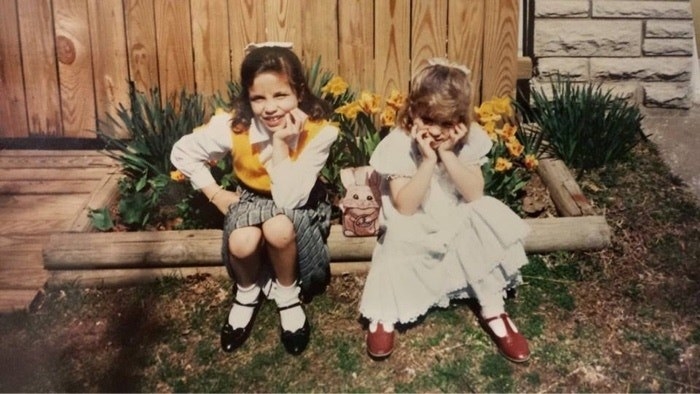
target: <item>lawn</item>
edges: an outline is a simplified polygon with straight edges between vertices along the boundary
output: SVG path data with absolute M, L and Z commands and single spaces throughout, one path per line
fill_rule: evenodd
M 279 341 L 278 315 L 270 301 L 263 306 L 249 342 L 232 354 L 220 352 L 218 329 L 232 302 L 229 280 L 207 276 L 165 279 L 153 285 L 107 290 L 66 287 L 45 292 L 29 311 L 0 316 L 0 392 L 368 392 L 696 392 L 700 391 L 700 220 L 699 204 L 679 179 L 671 175 L 652 144 L 646 143 L 636 147 L 631 158 L 621 165 L 587 174 L 578 183 L 613 229 L 612 246 L 604 251 L 532 255 L 523 273 L 525 283 L 506 307 L 529 340 L 533 357 L 523 365 L 512 364 L 499 355 L 466 303 L 430 312 L 421 323 L 400 333 L 394 354 L 387 361 L 373 362 L 365 353 L 364 334 L 357 307 L 365 275 L 335 276 L 327 292 L 305 308 L 314 328 L 309 348 L 299 357 L 287 355 Z

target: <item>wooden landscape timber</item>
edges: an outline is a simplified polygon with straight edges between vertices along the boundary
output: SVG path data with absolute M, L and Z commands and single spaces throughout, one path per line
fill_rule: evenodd
M 221 266 L 221 230 L 184 230 L 172 231 L 99 233 L 61 233 L 52 235 L 44 251 L 44 267 L 53 273 L 49 280 L 49 285 L 76 284 L 95 286 L 140 283 L 169 273 L 205 271 L 226 274 L 223 270 L 209 270 Z M 603 216 L 582 216 L 576 217 L 525 219 L 532 229 L 525 241 L 525 248 L 527 253 L 543 253 L 565 250 L 597 250 L 609 246 L 611 235 L 609 227 Z M 354 272 L 367 269 L 375 243 L 375 237 L 345 237 L 339 225 L 333 225 L 328 241 L 331 257 L 331 262 L 334 272 L 344 272 L 343 264 L 354 264 L 345 271 Z
M 549 159 L 541 159 L 537 171 L 544 183 L 550 193 L 550 197 L 554 203 L 560 215 L 565 216 L 574 216 L 593 215 L 594 211 L 593 207 L 583 193 L 578 184 L 572 176 L 571 172 L 561 160 Z
M 221 265 L 221 244 L 222 230 L 198 230 L 98 233 L 60 233 L 52 235 L 44 252 L 44 267 L 50 270 L 88 269 L 159 268 L 186 266 L 212 266 Z M 525 241 L 526 253 L 544 253 L 563 250 L 594 250 L 609 246 L 610 238 L 609 227 L 602 216 L 585 216 L 579 217 L 525 219 L 532 229 Z M 332 225 L 328 243 L 332 261 L 369 261 L 376 241 L 376 237 L 344 237 L 340 225 Z

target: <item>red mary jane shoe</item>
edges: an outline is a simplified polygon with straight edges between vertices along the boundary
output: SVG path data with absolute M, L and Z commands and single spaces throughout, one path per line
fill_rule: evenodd
M 389 332 L 385 331 L 382 323 L 378 323 L 376 331 L 372 332 L 371 328 L 368 328 L 367 338 L 366 336 L 367 351 L 370 356 L 375 359 L 383 359 L 388 357 L 392 353 L 394 344 L 395 330 Z
M 497 346 L 500 352 L 504 357 L 513 362 L 519 363 L 527 361 L 530 357 L 530 353 L 527 341 L 525 337 L 511 326 L 508 314 L 504 313 L 497 316 L 486 319 L 481 318 L 480 321 L 483 328 L 489 335 Z M 506 331 L 506 335 L 502 337 L 497 336 L 492 330 L 488 323 L 497 319 L 501 319 L 505 325 Z

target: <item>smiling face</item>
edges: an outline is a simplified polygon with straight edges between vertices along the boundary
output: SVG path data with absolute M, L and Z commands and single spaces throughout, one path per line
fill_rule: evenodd
M 430 118 L 426 119 L 418 117 L 413 120 L 413 123 L 416 127 L 418 132 L 427 131 L 432 140 L 429 145 L 434 149 L 444 141 L 449 139 L 449 135 L 451 129 L 454 128 L 456 123 L 450 122 L 438 122 L 434 121 Z
M 268 129 L 272 133 L 284 127 L 286 123 L 286 115 L 298 107 L 299 103 L 298 97 L 290 85 L 285 75 L 273 72 L 262 72 L 255 77 L 252 84 L 249 89 L 249 95 L 251 107 L 254 117 Z

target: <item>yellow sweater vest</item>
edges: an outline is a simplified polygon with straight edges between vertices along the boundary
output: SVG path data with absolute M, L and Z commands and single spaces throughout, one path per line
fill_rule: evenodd
M 233 133 L 233 149 L 231 150 L 233 161 L 233 171 L 239 181 L 247 187 L 257 192 L 269 195 L 271 191 L 271 181 L 268 173 L 259 159 L 260 149 L 251 145 L 249 137 L 249 131 L 248 130 L 238 133 Z M 318 121 L 307 120 L 302 131 L 299 136 L 296 149 L 289 151 L 290 160 L 295 161 L 304 149 L 319 133 L 329 122 L 324 120 Z

